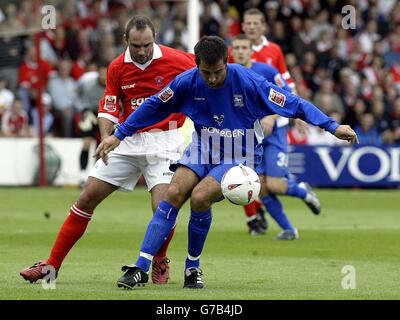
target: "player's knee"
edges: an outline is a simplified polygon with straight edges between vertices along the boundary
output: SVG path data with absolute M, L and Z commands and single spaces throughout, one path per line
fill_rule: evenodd
M 271 193 L 277 194 L 281 194 L 285 193 L 285 186 L 286 188 L 285 180 L 283 179 L 271 178 L 267 178 L 266 183 L 267 191 Z
M 175 207 L 179 208 L 182 206 L 186 199 L 185 198 L 185 193 L 178 185 L 174 184 L 170 184 L 165 194 L 165 200 Z
M 91 212 L 95 209 L 98 204 L 96 200 L 90 193 L 85 190 L 83 190 L 79 197 L 77 201 L 77 204 L 78 208 L 84 211 Z
M 277 187 L 275 182 L 270 180 L 269 178 L 266 182 L 266 189 L 272 193 L 275 193 L 277 188 L 275 187 Z
M 192 192 L 191 199 L 191 209 L 197 212 L 202 212 L 207 210 L 211 207 L 212 203 L 212 200 L 208 194 L 206 190 L 195 190 Z

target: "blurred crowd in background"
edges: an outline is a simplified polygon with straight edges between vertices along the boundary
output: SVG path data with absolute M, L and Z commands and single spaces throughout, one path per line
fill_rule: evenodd
M 359 135 L 361 143 L 376 144 L 400 144 L 400 2 L 395 0 L 356 1 L 272 0 L 230 1 L 226 0 L 211 1 L 200 1 L 200 35 L 219 35 L 229 44 L 232 37 L 240 33 L 243 11 L 255 7 L 264 12 L 268 26 L 266 33 L 267 39 L 280 45 L 285 55 L 288 68 L 295 83 L 299 95 L 317 105 L 320 109 L 334 117 L 340 122 L 353 126 Z M 42 71 L 45 91 L 41 98 L 44 108 L 44 127 L 48 136 L 71 137 L 79 136 L 77 118 L 83 109 L 97 110 L 98 99 L 94 101 L 93 87 L 100 95 L 105 86 L 99 71 L 125 50 L 123 36 L 126 23 L 133 14 L 144 14 L 152 18 L 158 33 L 156 42 L 188 51 L 187 1 L 77 0 L 50 0 L 45 3 L 55 5 L 57 28 L 43 33 L 40 43 L 41 51 L 40 67 Z M 0 136 L 37 136 L 38 114 L 36 105 L 38 84 L 36 51 L 34 45 L 35 24 L 32 12 L 34 0 L 0 1 Z M 289 135 L 291 143 L 313 144 L 330 143 L 320 131 L 305 133 L 292 129 Z M 354 5 L 356 16 L 355 29 L 345 29 L 342 24 L 344 16 L 349 12 L 341 13 L 345 5 Z

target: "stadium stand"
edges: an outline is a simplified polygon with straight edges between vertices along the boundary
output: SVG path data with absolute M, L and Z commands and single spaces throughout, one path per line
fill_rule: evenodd
M 345 122 L 353 126 L 361 125 L 364 113 L 373 114 L 371 126 L 378 132 L 380 142 L 391 144 L 400 143 L 399 117 L 400 77 L 400 3 L 393 1 L 351 1 L 357 12 L 355 29 L 344 29 L 341 25 L 344 14 L 340 13 L 345 3 L 341 1 L 234 1 L 221 0 L 217 1 L 200 1 L 201 35 L 219 34 L 228 44 L 232 37 L 240 32 L 241 15 L 246 8 L 257 7 L 265 13 L 269 27 L 266 33 L 268 39 L 281 45 L 286 57 L 289 70 L 293 77 L 300 95 L 311 100 L 325 111 L 329 110 Z M 57 12 L 57 28 L 43 33 L 41 43 L 43 65 L 51 66 L 53 71 L 47 70 L 49 81 L 57 75 L 59 67 L 71 62 L 69 82 L 76 83 L 82 74 L 96 69 L 96 65 L 109 62 L 124 48 L 122 36 L 126 20 L 133 14 L 141 13 L 150 16 L 157 25 L 159 42 L 186 51 L 188 42 L 186 3 L 178 1 L 71 0 L 67 1 L 52 0 Z M 33 26 L 32 11 L 33 1 L 9 1 L 0 8 L 0 117 L 9 107 L 10 94 L 23 100 L 31 124 L 35 100 L 35 76 L 29 78 L 31 83 L 24 81 L 28 73 L 38 67 L 28 61 L 33 41 L 32 33 L 26 32 Z M 56 127 L 66 125 L 57 120 L 49 135 L 73 135 L 75 131 Z M 308 139 L 297 132 L 290 132 L 291 143 L 307 143 Z M 57 117 L 58 108 L 53 97 L 53 111 Z M 67 106 L 78 113 L 77 106 Z M 51 91 L 47 83 L 43 91 Z M 69 114 L 68 121 L 73 121 L 74 117 Z

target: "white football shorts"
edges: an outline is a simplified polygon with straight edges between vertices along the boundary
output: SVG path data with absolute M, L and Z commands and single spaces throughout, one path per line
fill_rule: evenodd
M 173 172 L 169 170 L 170 164 L 176 161 L 180 158 L 183 144 L 183 140 L 176 129 L 167 131 L 153 132 L 147 132 L 136 134 L 131 137 L 126 137 L 117 148 L 108 154 L 108 165 L 105 165 L 101 158 L 98 160 L 88 176 L 91 176 L 119 187 L 121 191 L 132 191 L 136 185 L 141 175 L 143 175 L 149 191 L 156 185 L 165 183 L 169 184 L 173 176 Z

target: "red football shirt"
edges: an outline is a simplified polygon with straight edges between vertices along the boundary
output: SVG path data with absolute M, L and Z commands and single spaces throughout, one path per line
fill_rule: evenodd
M 288 83 L 292 88 L 293 82 L 287 68 L 284 55 L 279 45 L 273 42 L 268 41 L 264 36 L 261 44 L 257 46 L 253 46 L 253 50 L 252 59 L 255 61 L 269 64 L 275 67 L 281 73 L 283 77 Z
M 157 93 L 178 75 L 183 72 L 195 66 L 194 55 L 164 46 L 155 44 L 154 47 L 153 59 L 145 64 L 141 65 L 136 63 L 132 60 L 128 49 L 110 63 L 107 72 L 107 76 L 106 87 L 103 98 L 100 100 L 98 116 L 107 118 L 115 123 L 122 123 L 133 112 L 148 98 Z M 181 127 L 185 120 L 185 116 L 180 113 L 178 114 L 172 114 L 161 122 L 146 128 L 140 131 L 148 131 L 155 128 L 163 130 L 169 130 L 169 121 L 177 121 L 177 127 Z

